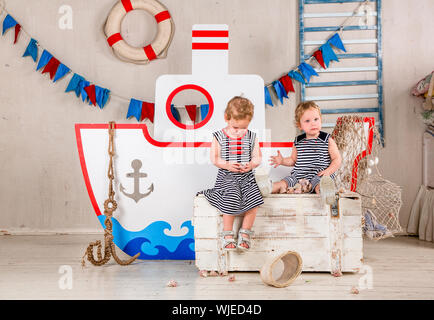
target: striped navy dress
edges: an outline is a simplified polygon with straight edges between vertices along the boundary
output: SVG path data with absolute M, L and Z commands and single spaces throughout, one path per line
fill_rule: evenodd
M 264 203 L 262 196 L 254 176 L 253 170 L 245 173 L 235 173 L 225 169 L 219 168 L 214 188 L 201 191 L 197 194 L 204 194 L 210 204 L 220 210 L 223 214 L 234 215 L 239 215 Z M 220 146 L 221 150 L 220 155 L 223 160 L 244 163 L 251 161 L 256 135 L 253 131 L 247 130 L 243 137 L 236 139 L 229 137 L 223 129 L 213 133 L 213 134 Z
M 331 160 L 328 147 L 330 134 L 320 131 L 319 136 L 314 139 L 307 139 L 306 134 L 299 135 L 295 138 L 294 145 L 297 151 L 297 160 L 291 174 L 283 179 L 288 183 L 288 187 L 293 187 L 301 179 L 307 179 L 312 184 L 312 193 L 320 181 L 320 178 L 317 174 L 330 166 Z M 330 176 L 334 179 L 335 173 Z

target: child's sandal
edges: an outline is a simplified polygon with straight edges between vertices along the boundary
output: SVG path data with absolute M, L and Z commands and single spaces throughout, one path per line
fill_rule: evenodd
M 234 231 L 230 230 L 231 231 L 223 231 L 219 234 L 222 238 L 223 243 L 222 245 L 222 249 L 226 251 L 235 251 L 237 246 L 237 243 L 234 238 Z M 227 236 L 232 236 L 232 238 L 224 238 Z M 232 243 L 233 247 L 229 247 Z
M 247 229 L 240 228 L 238 234 L 238 239 L 237 248 L 244 251 L 248 251 L 251 247 L 251 237 L 253 236 L 254 232 L 254 231 Z M 248 235 L 248 239 L 247 237 L 243 237 L 242 234 Z M 243 243 L 247 245 L 247 247 L 242 246 Z

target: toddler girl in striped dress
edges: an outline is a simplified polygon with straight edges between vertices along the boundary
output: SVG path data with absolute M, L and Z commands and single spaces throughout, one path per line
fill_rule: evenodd
M 227 124 L 225 128 L 213 133 L 213 138 L 211 146 L 211 162 L 219 168 L 214 188 L 201 191 L 197 194 L 204 194 L 210 204 L 220 210 L 223 215 L 223 228 L 222 237 L 224 250 L 249 250 L 251 245 L 250 238 L 253 234 L 252 227 L 256 217 L 257 207 L 264 203 L 261 193 L 255 179 L 253 170 L 261 164 L 262 157 L 256 134 L 247 128 L 253 116 L 254 106 L 248 99 L 236 96 L 229 101 L 224 114 L 224 118 Z M 238 241 L 235 241 L 235 234 L 233 230 L 233 223 L 236 215 L 244 214 L 242 225 L 238 232 Z
M 294 143 L 291 156 L 283 158 L 279 150 L 276 156 L 271 156 L 270 162 L 275 168 L 280 165 L 294 167 L 290 175 L 280 181 L 273 183 L 265 184 L 265 188 L 261 188 L 262 193 L 286 193 L 288 188 L 299 187 L 300 180 L 304 179 L 308 180 L 312 188 L 311 192 L 320 193 L 325 203 L 329 204 L 333 204 L 335 197 L 334 173 L 339 169 L 342 161 L 339 151 L 335 142 L 328 133 L 321 131 L 322 124 L 320 107 L 313 101 L 299 103 L 295 111 L 295 123 L 304 133 L 296 137 Z M 258 182 L 261 184 L 257 176 Z

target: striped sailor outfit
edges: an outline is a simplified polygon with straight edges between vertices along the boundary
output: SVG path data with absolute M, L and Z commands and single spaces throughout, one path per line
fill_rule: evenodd
M 264 203 L 262 196 L 254 176 L 253 170 L 245 173 L 237 173 L 224 169 L 219 168 L 214 188 L 201 191 L 197 194 L 204 194 L 210 204 L 220 210 L 223 214 L 234 215 L 239 215 Z M 253 131 L 247 130 L 244 136 L 236 139 L 229 137 L 223 129 L 213 133 L 221 148 L 220 156 L 224 160 L 233 162 L 244 163 L 251 161 L 256 135 Z
M 328 146 L 330 134 L 320 131 L 319 136 L 314 139 L 307 139 L 306 134 L 304 134 L 297 136 L 294 142 L 294 146 L 297 151 L 297 159 L 294 167 L 290 175 L 282 179 L 287 182 L 289 187 L 294 187 L 300 179 L 308 179 L 312 186 L 311 192 L 315 192 L 314 190 L 320 181 L 321 178 L 317 174 L 330 166 L 331 162 Z M 330 176 L 334 179 L 335 173 Z

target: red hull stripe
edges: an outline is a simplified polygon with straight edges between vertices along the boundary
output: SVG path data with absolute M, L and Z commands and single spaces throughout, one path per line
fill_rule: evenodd
M 228 50 L 228 43 L 193 43 L 192 45 L 192 49 L 195 50 Z
M 121 1 L 123 5 L 126 12 L 128 13 L 128 12 L 133 10 L 133 8 L 130 0 L 123 0 Z
M 192 37 L 229 37 L 229 31 L 221 30 L 223 31 L 217 30 L 193 30 L 192 33 Z
M 156 15 L 155 16 L 155 20 L 156 18 L 157 23 L 159 23 L 166 20 L 171 18 L 170 13 L 167 11 L 163 11 L 161 12 Z
M 123 40 L 123 39 L 120 33 L 118 33 L 111 35 L 107 40 L 107 41 L 110 46 L 110 47 L 114 45 L 116 43 L 121 40 Z
M 147 57 L 150 61 L 156 59 L 157 57 L 151 45 L 147 45 L 149 46 L 144 47 L 144 50 Z

